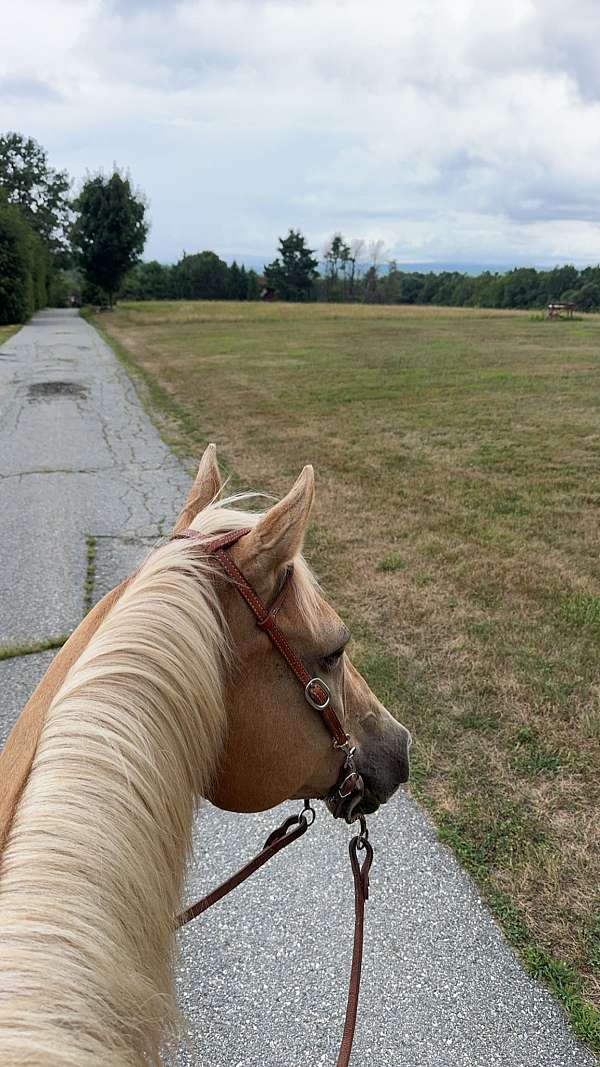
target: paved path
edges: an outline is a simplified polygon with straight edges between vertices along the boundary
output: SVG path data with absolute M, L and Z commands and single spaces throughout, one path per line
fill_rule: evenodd
M 97 334 L 72 312 L 43 312 L 0 349 L 0 644 L 35 641 L 72 629 L 83 613 L 87 536 L 98 538 L 96 598 L 119 580 L 169 523 L 189 482 L 142 410 L 129 381 Z M 371 821 L 376 857 L 367 921 L 367 940 L 359 1025 L 353 1064 L 360 1067 L 590 1067 L 596 1060 L 569 1036 L 562 1013 L 546 991 L 523 972 L 461 869 L 435 838 L 424 815 L 402 795 Z M 210 1067 L 333 1067 L 341 1025 L 351 946 L 352 894 L 346 855 L 347 830 L 322 813 L 307 837 L 181 935 L 180 991 L 189 1022 L 189 1050 L 180 1050 L 180 1064 L 202 1063 Z M 253 851 L 282 814 L 228 816 L 208 807 L 200 817 L 190 895 L 206 890 Z M 53 654 L 46 653 L 0 661 L 0 743 Z

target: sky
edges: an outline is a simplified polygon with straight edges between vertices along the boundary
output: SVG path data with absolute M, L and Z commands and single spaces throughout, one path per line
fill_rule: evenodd
M 123 167 L 148 198 L 151 226 L 145 257 L 170 262 L 187 253 L 210 248 L 229 260 L 273 259 L 278 236 L 299 227 L 319 252 L 333 233 L 385 243 L 387 257 L 403 262 L 510 265 L 600 262 L 600 0 L 428 0 L 20 0 L 3 5 L 0 58 L 0 128 L 31 135 L 47 149 L 51 164 L 72 174 L 76 190 L 87 172 Z

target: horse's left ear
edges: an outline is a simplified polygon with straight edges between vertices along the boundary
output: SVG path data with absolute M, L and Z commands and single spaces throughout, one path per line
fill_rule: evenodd
M 266 558 L 270 567 L 275 570 L 289 562 L 301 551 L 305 533 L 314 498 L 314 472 L 312 466 L 308 465 L 304 469 L 287 496 L 269 510 L 246 538 L 248 550 L 262 559 Z
M 179 515 L 173 528 L 173 534 L 177 534 L 189 526 L 201 510 L 209 504 L 218 494 L 223 486 L 216 456 L 216 445 L 212 442 L 207 447 L 202 457 L 196 477 L 190 490 L 183 508 Z

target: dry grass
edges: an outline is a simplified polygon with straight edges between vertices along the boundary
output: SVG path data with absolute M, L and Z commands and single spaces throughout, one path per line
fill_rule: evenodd
M 311 554 L 329 591 L 355 629 L 355 655 L 375 687 L 416 737 L 413 789 L 431 811 L 443 839 L 450 843 L 476 879 L 531 969 L 547 979 L 570 1010 L 577 1031 L 600 1050 L 600 1025 L 589 1005 L 600 1006 L 600 689 L 598 670 L 600 629 L 600 556 L 598 544 L 600 429 L 600 318 L 550 323 L 524 313 L 454 309 L 181 303 L 124 305 L 101 323 L 146 376 L 146 390 L 168 436 L 186 454 L 197 454 L 205 440 L 215 439 L 239 482 L 277 493 L 284 492 L 304 462 L 314 462 L 318 479 L 317 521 Z

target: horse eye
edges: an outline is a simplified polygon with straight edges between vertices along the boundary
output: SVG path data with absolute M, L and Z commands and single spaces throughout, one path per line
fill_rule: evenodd
M 344 647 L 342 647 L 321 659 L 321 666 L 327 671 L 331 671 L 336 667 L 344 653 Z

